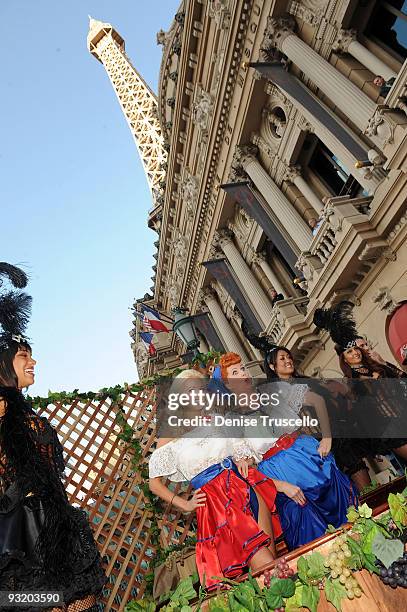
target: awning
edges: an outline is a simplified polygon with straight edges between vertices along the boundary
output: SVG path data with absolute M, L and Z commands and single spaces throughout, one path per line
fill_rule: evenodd
M 407 365 L 407 301 L 404 302 L 388 317 L 386 325 L 386 335 L 389 346 L 394 356 L 401 365 Z

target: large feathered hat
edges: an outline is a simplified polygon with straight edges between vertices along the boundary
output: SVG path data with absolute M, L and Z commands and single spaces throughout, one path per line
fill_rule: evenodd
M 25 293 L 20 291 L 9 290 L 4 292 L 0 292 L 0 353 L 7 349 L 12 341 L 19 342 L 25 342 L 24 334 L 30 317 L 32 298 Z M 20 268 L 4 262 L 0 262 L 0 288 L 2 288 L 4 283 L 3 276 L 17 289 L 23 289 L 27 284 L 28 280 L 27 276 Z
M 321 308 L 316 310 L 314 314 L 313 321 L 318 328 L 328 330 L 335 345 L 335 349 L 339 355 L 351 347 L 356 346 L 356 340 L 361 337 L 357 332 L 356 325 L 352 313 L 354 305 L 348 301 L 342 301 L 331 308 L 325 309 Z
M 243 319 L 241 324 L 241 328 L 243 333 L 247 339 L 253 346 L 261 351 L 265 355 L 266 355 L 281 347 L 271 342 L 267 337 L 259 336 L 252 331 L 249 327 L 246 321 Z

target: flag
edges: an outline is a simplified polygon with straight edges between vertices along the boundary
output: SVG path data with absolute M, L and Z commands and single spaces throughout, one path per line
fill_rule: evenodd
M 143 315 L 143 324 L 146 329 L 157 332 L 166 332 L 171 331 L 164 323 L 161 319 L 161 315 L 158 311 L 151 308 L 143 304 L 140 304 L 140 310 Z
M 152 333 L 144 332 L 140 332 L 140 337 L 146 347 L 151 355 L 155 355 L 156 354 L 156 350 L 154 346 L 152 341 L 153 339 L 153 335 Z
M 153 331 L 149 320 L 145 315 L 143 312 L 135 311 L 134 312 L 135 317 L 139 319 L 141 323 L 142 327 L 144 331 Z

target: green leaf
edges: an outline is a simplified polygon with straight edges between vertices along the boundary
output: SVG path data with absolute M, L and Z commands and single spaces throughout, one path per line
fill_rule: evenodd
M 248 612 L 248 608 L 247 608 L 235 599 L 234 595 L 231 591 L 228 595 L 229 607 L 232 612 Z
M 302 606 L 308 608 L 312 612 L 317 612 L 317 609 L 320 597 L 320 592 L 318 587 L 309 585 L 303 585 L 302 596 Z
M 328 572 L 327 568 L 324 565 L 325 557 L 323 557 L 321 553 L 317 552 L 313 552 L 312 554 L 306 557 L 308 564 L 308 577 L 312 579 L 320 579 L 324 577 Z
M 152 602 L 147 599 L 143 599 L 139 600 L 135 600 L 128 602 L 125 608 L 125 612 L 155 612 L 157 608 L 156 603 Z
M 229 604 L 226 596 L 224 595 L 219 595 L 214 598 L 209 600 L 209 612 L 229 612 Z
M 332 524 L 328 524 L 327 528 L 325 533 L 329 534 L 330 533 L 335 533 L 340 530 L 337 529 L 339 528 L 334 527 Z
M 404 549 L 404 545 L 400 540 L 396 540 L 386 539 L 381 533 L 377 533 L 373 541 L 372 547 L 372 551 L 375 556 L 383 563 L 386 568 L 389 568 L 391 564 L 399 558 L 403 556 Z
M 302 601 L 304 585 L 300 584 L 297 584 L 294 595 L 285 601 L 285 608 L 286 612 L 300 612 L 303 606 Z
M 375 558 L 372 554 L 364 553 L 361 547 L 355 539 L 349 536 L 347 539 L 347 542 L 351 550 L 352 554 L 350 561 L 354 561 L 354 565 L 349 563 L 348 562 L 349 567 L 353 567 L 354 569 L 358 569 L 363 567 L 370 571 L 370 572 L 380 574 L 379 570 L 375 564 Z
M 276 594 L 280 594 L 282 597 L 287 598 L 291 597 L 295 591 L 295 584 L 293 580 L 288 578 L 289 579 L 281 579 L 273 577 L 270 582 L 269 590 Z
M 358 508 L 358 510 L 359 516 L 363 518 L 370 518 L 372 515 L 372 509 L 365 503 Z
M 368 554 L 372 552 L 372 544 L 375 538 L 378 533 L 381 533 L 380 527 L 374 523 L 373 524 L 369 530 L 364 536 L 362 539 L 361 546 L 363 552 Z
M 306 558 L 302 556 L 298 559 L 297 564 L 297 572 L 299 577 L 302 582 L 307 583 L 308 579 L 308 577 L 307 573 L 309 568 L 308 567 L 308 563 Z
M 251 612 L 256 612 L 256 608 L 255 601 L 256 594 L 254 589 L 251 585 L 247 583 L 242 583 L 232 592 L 236 600 Z
M 185 605 L 183 606 L 182 607 L 180 612 L 193 612 L 192 606 L 191 608 L 189 605 Z
M 359 518 L 359 514 L 355 508 L 354 506 L 350 506 L 347 512 L 347 516 L 348 522 L 353 523 Z
M 183 597 L 187 602 L 196 597 L 197 594 L 193 586 L 192 581 L 190 575 L 182 580 L 180 582 L 174 592 L 170 598 L 173 601 L 178 601 Z
M 295 589 L 295 584 L 293 580 L 289 579 L 280 579 L 273 577 L 270 582 L 270 586 L 263 591 L 268 606 L 273 609 L 282 607 L 284 604 L 283 598 L 288 598 L 294 595 Z
M 394 521 L 398 526 L 402 527 L 407 526 L 407 500 L 403 494 L 396 494 L 390 493 L 388 497 L 388 502 L 390 510 L 391 515 Z
M 336 609 L 341 612 L 341 600 L 347 597 L 346 590 L 344 586 L 340 583 L 338 579 L 331 580 L 333 579 L 328 578 L 325 583 L 325 593 L 327 601 L 333 604 Z

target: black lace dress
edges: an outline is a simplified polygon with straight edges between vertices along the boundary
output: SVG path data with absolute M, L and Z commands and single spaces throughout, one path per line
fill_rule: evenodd
M 46 494 L 40 495 L 33 493 L 28 482 L 22 487 L 4 452 L 3 435 L 3 418 L 0 418 L 0 591 L 35 591 L 62 592 L 65 606 L 71 604 L 69 610 L 96 610 L 95 597 L 99 595 L 106 580 L 99 553 L 96 547 L 86 514 L 83 510 L 70 506 L 61 480 L 64 470 L 64 464 L 62 448 L 55 431 L 45 418 L 40 417 L 30 410 L 25 420 L 31 429 L 31 434 L 38 452 L 58 477 L 55 481 L 60 483 L 60 498 L 50 511 L 50 500 Z M 58 554 L 63 562 L 57 567 L 49 567 L 48 550 L 50 558 L 55 559 Z M 77 608 L 75 602 L 93 595 L 91 606 L 82 605 Z M 63 533 L 63 547 L 61 543 L 60 517 L 65 517 L 67 527 Z M 44 608 L 31 607 L 23 609 L 33 612 Z M 59 537 L 53 540 L 52 533 L 54 528 Z M 55 551 L 54 546 L 59 546 L 61 550 Z

